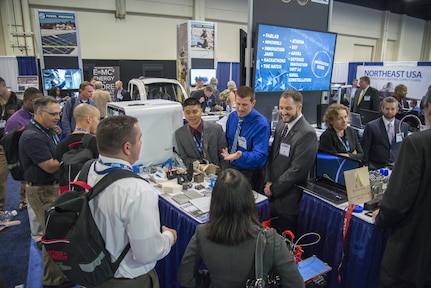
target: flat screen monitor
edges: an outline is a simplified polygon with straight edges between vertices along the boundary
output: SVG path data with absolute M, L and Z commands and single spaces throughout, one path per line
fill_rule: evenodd
M 191 86 L 195 86 L 198 79 L 201 78 L 203 79 L 204 83 L 204 85 L 209 85 L 211 78 L 216 78 L 216 69 L 190 69 L 190 84 Z
M 316 178 L 321 180 L 325 180 L 325 182 L 329 182 L 334 184 L 337 188 L 345 189 L 345 184 L 344 171 L 346 171 L 362 167 L 362 162 L 355 160 L 349 158 L 331 154 L 325 153 L 318 151 L 316 158 Z
M 82 74 L 80 69 L 61 69 L 58 68 L 54 69 L 43 69 L 42 74 L 43 72 L 43 87 L 45 91 L 49 91 L 53 87 L 58 87 L 63 90 L 74 90 L 78 89 L 82 81 Z
M 380 117 L 381 116 L 379 111 L 364 109 L 360 109 L 360 110 L 359 114 L 361 115 L 362 125 L 366 125 L 367 123 Z
M 322 32 L 292 28 L 269 25 L 259 24 L 256 40 L 255 71 L 254 86 L 256 92 L 263 91 L 283 91 L 292 88 L 301 91 L 330 91 L 331 80 L 336 41 L 336 34 L 327 32 Z

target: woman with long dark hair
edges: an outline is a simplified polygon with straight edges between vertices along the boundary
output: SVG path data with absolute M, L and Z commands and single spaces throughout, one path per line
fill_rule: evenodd
M 195 287 L 199 267 L 202 262 L 207 266 L 211 280 L 211 287 L 245 287 L 247 280 L 254 278 L 254 255 L 257 235 L 263 228 L 258 219 L 256 209 L 255 199 L 250 185 L 244 176 L 239 171 L 230 168 L 221 172 L 215 184 L 212 194 L 210 209 L 210 218 L 207 224 L 198 226 L 194 235 L 190 241 L 183 257 L 179 270 L 179 284 L 185 287 Z M 266 244 L 263 262 L 264 276 L 271 270 L 275 270 L 280 275 L 282 287 L 306 287 L 291 254 L 282 238 L 274 230 L 270 230 L 265 233 L 266 237 Z

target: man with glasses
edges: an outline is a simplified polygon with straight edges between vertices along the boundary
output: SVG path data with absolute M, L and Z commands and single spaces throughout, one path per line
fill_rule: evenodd
M 67 100 L 64 106 L 62 113 L 61 122 L 64 134 L 67 135 L 71 134 L 74 131 L 76 124 L 75 118 L 73 116 L 73 111 L 79 104 L 84 103 L 97 107 L 96 103 L 92 99 L 94 88 L 92 84 L 87 81 L 85 81 L 80 84 L 79 93 L 79 97 L 73 97 Z
M 30 205 L 33 209 L 41 225 L 43 232 L 45 232 L 45 209 L 57 199 L 59 195 L 58 174 L 60 163 L 55 157 L 55 150 L 59 140 L 55 128 L 60 118 L 60 105 L 56 99 L 48 96 L 44 96 L 35 100 L 33 104 L 34 116 L 20 137 L 19 146 L 20 159 L 24 170 L 24 178 L 27 182 L 26 189 L 27 199 Z M 44 270 L 42 284 L 46 286 L 72 287 L 71 283 L 65 279 L 63 273 L 55 263 L 51 260 L 44 247 L 42 247 L 42 259 Z

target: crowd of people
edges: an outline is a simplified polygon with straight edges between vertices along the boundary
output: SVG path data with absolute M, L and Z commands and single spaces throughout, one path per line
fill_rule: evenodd
M 419 268 L 409 273 L 403 271 L 402 254 L 386 252 L 382 264 L 381 287 L 392 287 L 399 281 L 413 285 L 400 287 L 431 287 L 431 281 L 425 272 L 430 268 L 430 249 L 426 247 L 428 237 L 425 231 L 430 219 L 427 205 L 431 205 L 428 178 L 431 167 L 426 158 L 430 155 L 430 130 L 408 136 L 407 124 L 401 125 L 396 116 L 408 88 L 400 86 L 395 95 L 380 99 L 370 84 L 369 77 L 363 76 L 360 80 L 350 107 L 340 104 L 331 104 L 323 116 L 327 127 L 319 140 L 314 129 L 302 113 L 304 103 L 302 93 L 293 89 L 282 92 L 278 101 L 280 119 L 270 145 L 270 125 L 268 119 L 254 108 L 256 100 L 253 88 L 230 83 L 228 90 L 219 93 L 215 77 L 207 87 L 199 86 L 183 104 L 183 113 L 187 123 L 175 132 L 177 151 L 185 164 L 198 161 L 217 165 L 221 170 L 213 189 L 208 223 L 197 227 L 184 255 L 179 270 L 179 283 L 185 287 L 195 287 L 200 264 L 204 263 L 208 269 L 214 287 L 244 287 L 254 266 L 254 252 L 257 236 L 263 228 L 257 218 L 253 190 L 265 195 L 269 198 L 272 232 L 266 233 L 264 272 L 275 269 L 280 276 L 283 287 L 305 287 L 289 250 L 278 234 L 288 230 L 297 232 L 299 208 L 303 192 L 298 186 L 306 182 L 318 150 L 362 161 L 372 169 L 395 167 L 391 179 L 379 212 L 375 212 L 377 228 L 392 228 L 394 232 L 388 243 L 388 249 L 407 251 L 409 243 L 415 243 L 424 254 L 410 252 L 407 262 Z M 113 169 L 130 169 L 138 161 L 142 142 L 146 140 L 135 117 L 125 115 L 106 117 L 106 103 L 112 100 L 106 96 L 99 83 L 81 82 L 78 97 L 62 98 L 57 89 L 52 97 L 43 95 L 37 88 L 27 88 L 21 102 L 13 92 L 8 91 L 4 79 L 0 78 L 0 94 L 2 102 L 2 134 L 20 126 L 27 125 L 20 139 L 19 148 L 25 181 L 21 185 L 20 210 L 28 208 L 32 237 L 38 243 L 45 230 L 44 210 L 60 195 L 59 178 L 62 157 L 70 143 L 81 141 L 86 134 L 93 135 L 89 145 L 95 159 L 88 173 L 88 184 L 94 185 Z M 148 184 L 136 179 L 122 179 L 115 182 L 95 200 L 91 208 L 96 223 L 113 259 L 117 259 L 128 242 L 131 246 L 114 277 L 100 287 L 158 287 L 158 276 L 154 269 L 156 262 L 167 255 L 177 239 L 177 230 L 160 225 L 157 194 Z M 41 244 L 44 271 L 42 283 L 45 287 L 69 287 L 73 286 L 51 259 Z M 349 125 L 350 112 L 360 112 L 362 108 L 381 111 L 382 116 L 368 123 L 361 138 Z M 3 209 L 8 171 L 4 153 L 0 144 L 0 210 Z M 229 110 L 225 131 L 217 124 L 202 120 L 203 112 Z M 427 91 L 422 103 L 427 117 L 431 119 L 431 91 Z M 117 100 L 127 97 L 119 82 L 115 94 Z M 406 240 L 399 239 L 406 231 Z M 60 135 L 66 135 L 66 139 L 60 140 Z M 412 211 L 421 211 L 421 217 Z M 63 110 L 59 102 L 64 102 Z

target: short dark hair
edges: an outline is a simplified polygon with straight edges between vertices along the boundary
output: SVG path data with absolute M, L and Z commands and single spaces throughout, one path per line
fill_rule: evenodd
M 201 105 L 198 99 L 190 97 L 185 100 L 183 104 L 183 108 L 185 108 L 187 106 L 193 106 L 197 105 L 199 106 Z
M 362 76 L 361 78 L 360 76 L 360 80 L 365 81 L 369 86 L 370 82 L 370 77 L 366 76 Z
M 208 85 L 208 86 L 205 87 L 204 90 L 209 92 L 213 93 L 214 90 L 213 87 L 212 87 Z
M 386 105 L 384 104 L 391 103 L 398 103 L 398 102 L 394 97 L 390 96 L 383 98 L 381 102 L 381 108 L 382 108 Z
M 59 103 L 55 98 L 48 96 L 44 96 L 36 99 L 35 100 L 33 104 L 33 109 L 35 113 L 39 110 L 41 110 L 46 109 L 49 103 L 57 104 Z
M 256 206 L 254 197 L 251 186 L 245 177 L 237 169 L 229 168 L 220 173 L 215 184 L 212 192 L 210 208 L 210 218 L 207 225 L 207 235 L 208 239 L 214 242 L 227 245 L 237 245 L 246 240 L 254 238 L 255 234 L 253 227 L 257 225 L 260 226 L 256 211 Z
M 285 91 L 281 94 L 280 98 L 287 98 L 291 97 L 295 103 L 296 105 L 304 103 L 303 102 L 303 97 L 301 93 L 295 89 L 290 89 Z
M 23 100 L 31 99 L 33 96 L 38 95 L 42 95 L 42 92 L 38 89 L 34 87 L 30 87 L 26 89 L 24 93 Z
M 6 83 L 4 79 L 5 78 L 0 77 L 0 85 L 3 85 L 1 84 Z
M 254 89 L 248 86 L 240 86 L 236 91 L 236 95 L 241 98 L 251 97 L 250 98 L 250 99 L 252 103 L 255 99 L 255 94 Z
M 395 92 L 394 90 L 395 94 L 396 94 L 403 91 L 403 90 L 407 89 L 407 86 L 403 84 L 400 84 L 395 87 Z
M 135 143 L 136 135 L 134 128 L 134 126 L 138 121 L 135 117 L 124 115 L 117 116 L 112 116 L 104 118 L 99 124 L 97 128 L 96 137 L 98 150 L 101 155 L 105 154 L 110 155 L 117 154 L 122 148 L 125 142 Z
M 79 89 L 80 91 L 82 90 L 86 90 L 84 89 L 88 86 L 90 86 L 94 88 L 93 84 L 92 84 L 88 81 L 84 81 L 80 83 Z

